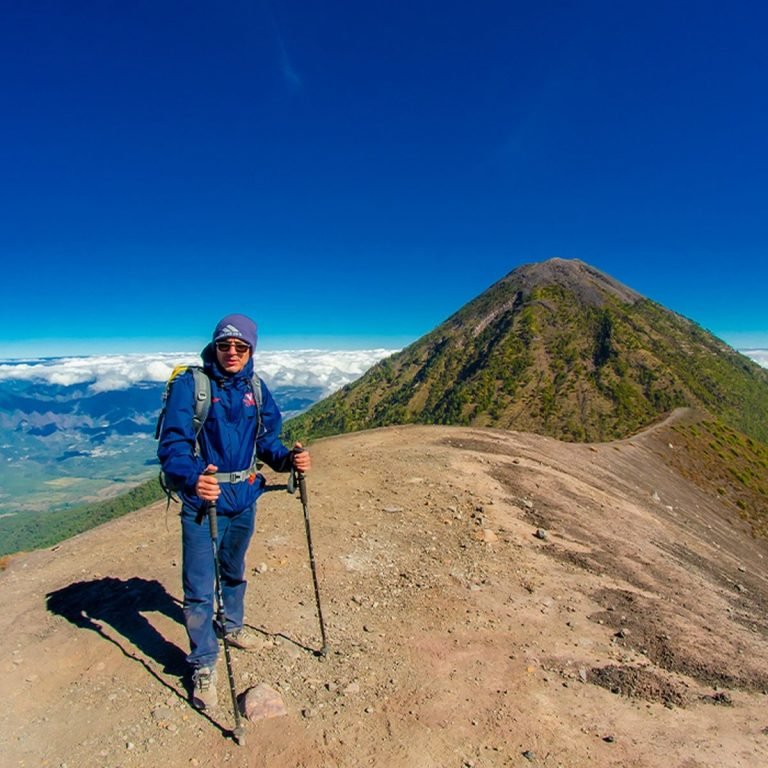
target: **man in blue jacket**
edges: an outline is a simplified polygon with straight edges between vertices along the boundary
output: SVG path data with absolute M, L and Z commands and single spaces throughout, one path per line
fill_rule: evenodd
M 185 622 L 191 649 L 187 659 L 192 668 L 192 704 L 202 710 L 216 705 L 216 662 L 218 654 L 217 633 L 225 632 L 229 645 L 246 650 L 258 648 L 258 638 L 244 625 L 245 557 L 254 529 L 256 502 L 264 489 L 265 479 L 255 471 L 255 455 L 277 472 L 288 472 L 292 466 L 303 473 L 310 469 L 310 454 L 297 443 L 292 451 L 281 442 L 282 416 L 267 386 L 258 379 L 262 396 L 253 394 L 253 354 L 257 341 L 257 325 L 245 315 L 231 314 L 220 320 L 201 356 L 211 384 L 210 409 L 197 438 L 193 424 L 195 392 L 194 378 L 190 369 L 176 378 L 168 396 L 157 453 L 167 480 L 178 491 L 181 501 L 184 608 Z M 206 511 L 208 502 L 216 502 L 218 518 L 218 548 L 226 627 L 214 627 L 214 565 Z

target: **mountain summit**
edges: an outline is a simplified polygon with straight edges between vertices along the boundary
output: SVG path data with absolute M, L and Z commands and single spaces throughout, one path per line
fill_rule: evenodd
M 691 321 L 663 307 L 582 261 L 557 258 L 518 267 L 446 320 L 439 327 L 404 350 L 374 366 L 365 376 L 315 406 L 290 425 L 292 434 L 319 436 L 395 424 L 412 423 L 488 426 L 534 432 L 568 440 L 591 441 L 625 437 L 657 421 L 678 406 L 701 407 L 746 434 L 768 442 L 768 372 Z
M 640 294 L 602 272 L 580 260 L 572 259 L 553 258 L 547 261 L 524 265 L 516 269 L 493 286 L 488 292 L 498 287 L 513 283 L 514 290 L 521 292 L 525 296 L 529 296 L 532 291 L 544 285 L 556 285 L 571 292 L 586 305 L 601 307 L 606 303 L 607 296 L 611 296 L 624 303 L 632 304 L 643 298 Z

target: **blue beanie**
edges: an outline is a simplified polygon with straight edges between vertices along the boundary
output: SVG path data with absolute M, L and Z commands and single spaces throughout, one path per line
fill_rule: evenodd
M 214 342 L 226 338 L 236 338 L 240 339 L 249 345 L 252 350 L 255 349 L 257 341 L 257 327 L 255 322 L 246 316 L 241 314 L 231 314 L 224 317 L 217 325 L 213 333 L 212 341 Z

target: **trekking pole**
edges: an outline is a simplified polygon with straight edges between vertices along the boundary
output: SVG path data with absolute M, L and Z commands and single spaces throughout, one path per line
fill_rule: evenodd
M 218 531 L 216 502 L 209 502 L 207 507 L 214 563 L 216 596 L 217 605 L 216 618 L 221 630 L 228 678 L 235 722 L 235 726 L 232 735 L 236 743 L 241 746 L 245 744 L 245 735 L 236 694 L 234 678 L 229 645 L 226 634 L 226 620 L 221 582 L 218 546 Z
M 317 611 L 320 627 L 322 642 L 322 646 L 318 655 L 325 657 L 328 651 L 325 629 L 321 605 L 314 553 L 312 542 L 308 506 L 308 500 L 305 477 L 304 473 L 292 466 L 291 473 L 291 477 L 288 486 L 288 491 L 294 494 L 297 480 L 303 509 L 305 529 L 315 595 Z

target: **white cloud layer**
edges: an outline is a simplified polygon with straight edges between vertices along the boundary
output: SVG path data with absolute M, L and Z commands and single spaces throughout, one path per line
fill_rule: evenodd
M 38 381 L 64 386 L 88 384 L 92 393 L 126 389 L 143 382 L 166 382 L 176 364 L 200 364 L 200 357 L 194 353 L 162 354 L 149 354 L 111 355 L 28 360 L 0 363 L 0 383 L 13 380 Z M 322 388 L 326 395 L 357 379 L 378 361 L 392 354 L 398 350 L 380 348 L 367 350 L 345 350 L 341 351 L 315 350 L 258 351 L 255 360 L 255 368 L 270 387 L 289 386 L 314 386 Z
M 741 349 L 741 353 L 750 358 L 763 367 L 768 368 L 768 349 Z
M 126 389 L 143 382 L 165 383 L 176 365 L 200 363 L 199 356 L 193 353 L 159 353 L 153 354 L 112 355 L 42 359 L 0 363 L 0 382 L 15 380 L 39 381 L 62 386 L 88 384 L 92 393 Z M 378 348 L 366 350 L 312 350 L 258 351 L 256 359 L 256 369 L 270 387 L 320 387 L 326 396 L 358 378 L 377 362 L 398 350 Z M 745 349 L 741 352 L 768 369 L 768 349 Z

